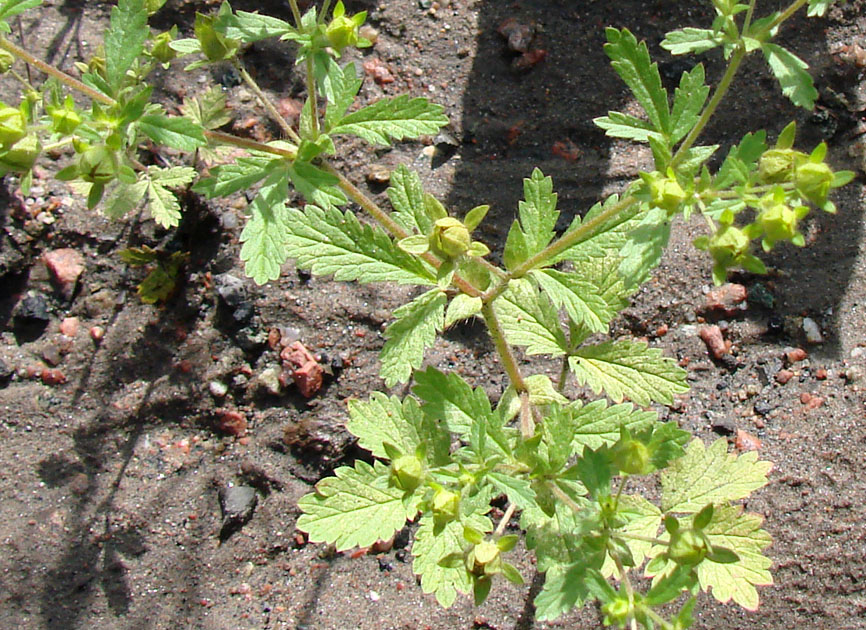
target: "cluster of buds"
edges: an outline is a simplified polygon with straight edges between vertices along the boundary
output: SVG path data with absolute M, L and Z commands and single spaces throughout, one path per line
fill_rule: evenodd
M 368 47 L 372 45 L 370 41 L 360 37 L 359 30 L 366 18 L 367 12 L 363 11 L 351 16 L 346 15 L 343 3 L 339 1 L 335 6 L 332 15 L 332 19 L 325 28 L 325 37 L 329 46 L 337 57 L 341 56 L 343 50 L 348 47 Z
M 490 590 L 494 576 L 501 575 L 514 584 L 523 584 L 524 580 L 516 568 L 503 560 L 502 554 L 512 550 L 518 541 L 518 536 L 514 535 L 501 536 L 495 540 L 489 540 L 480 532 L 468 526 L 464 528 L 464 537 L 471 545 L 466 550 L 464 557 L 464 564 L 466 569 L 473 581 L 473 592 L 476 605 L 480 605 L 486 598 Z
M 714 260 L 714 265 L 712 270 L 714 282 L 719 285 L 725 282 L 728 268 L 739 266 L 753 273 L 766 274 L 766 268 L 762 261 L 750 253 L 751 245 L 751 238 L 745 231 L 731 224 L 724 224 L 711 236 L 703 236 L 695 239 L 694 244 L 697 248 L 708 251 Z
M 26 173 L 31 170 L 41 151 L 41 144 L 37 136 L 32 133 L 28 134 L 27 119 L 23 108 L 13 108 L 0 101 L 0 174 L 5 174 L 9 172 Z
M 639 173 L 646 187 L 646 192 L 650 205 L 665 210 L 670 217 L 679 210 L 687 199 L 688 195 L 677 179 L 672 169 L 668 169 L 667 173 L 664 175 L 657 171 L 650 173 Z

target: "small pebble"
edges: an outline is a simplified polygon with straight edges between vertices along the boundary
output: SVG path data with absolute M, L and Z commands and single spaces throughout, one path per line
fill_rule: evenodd
M 786 352 L 786 357 L 789 364 L 792 364 L 806 359 L 808 355 L 806 351 L 800 348 L 794 348 Z
M 68 337 L 74 338 L 78 333 L 80 323 L 78 317 L 67 317 L 62 320 L 60 324 L 60 333 Z
M 805 334 L 807 342 L 813 344 L 818 344 L 823 343 L 824 339 L 817 323 L 812 318 L 806 317 L 802 321 L 803 330 Z
M 775 375 L 775 379 L 779 384 L 783 385 L 787 383 L 793 376 L 793 374 L 790 370 L 782 369 Z
M 222 398 L 227 395 L 228 389 L 227 385 L 219 381 L 211 381 L 208 386 L 210 392 L 214 397 L 218 398 Z
M 761 441 L 753 435 L 740 429 L 737 432 L 735 440 L 735 447 L 741 451 L 758 451 L 762 446 Z
M 95 326 L 90 329 L 89 333 L 91 338 L 95 342 L 100 342 L 104 338 L 105 332 L 104 328 L 99 326 Z

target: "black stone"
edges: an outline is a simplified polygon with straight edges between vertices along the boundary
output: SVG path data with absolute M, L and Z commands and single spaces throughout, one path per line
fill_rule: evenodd
M 239 530 L 251 519 L 256 506 L 258 498 L 255 488 L 248 486 L 231 486 L 220 489 L 219 494 L 220 503 L 223 517 L 223 521 L 219 536 L 220 540 L 224 541 Z

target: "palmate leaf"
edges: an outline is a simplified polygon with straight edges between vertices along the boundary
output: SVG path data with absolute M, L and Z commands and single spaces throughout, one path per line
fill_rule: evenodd
M 431 103 L 423 98 L 411 98 L 407 95 L 402 95 L 392 99 L 382 99 L 371 105 L 342 117 L 330 130 L 331 135 L 342 134 L 350 134 L 358 136 L 375 145 L 388 146 L 394 140 L 401 140 L 405 138 L 416 138 L 425 134 L 433 134 L 449 122 L 441 105 Z
M 346 428 L 359 439 L 359 445 L 368 450 L 376 457 L 389 458 L 384 445 L 389 444 L 395 447 L 403 454 L 416 454 L 416 450 L 420 447 L 426 452 L 426 460 L 436 466 L 445 464 L 449 461 L 450 436 L 443 427 L 440 419 L 431 417 L 422 412 L 418 403 L 414 398 L 408 397 L 402 401 L 396 397 L 391 397 L 379 392 L 373 392 L 367 401 L 351 400 L 348 404 L 350 419 Z
M 340 467 L 335 470 L 335 476 L 325 478 L 316 485 L 316 491 L 301 498 L 297 504 L 303 513 L 297 521 L 297 527 L 308 534 L 311 542 L 323 542 L 335 545 L 338 551 L 371 545 L 378 540 L 387 540 L 417 513 L 417 500 L 404 503 L 402 490 L 389 486 L 390 468 L 378 460 L 372 466 L 358 459 L 353 467 Z
M 379 228 L 361 224 L 352 212 L 333 209 L 324 210 L 310 203 L 303 211 L 295 209 L 288 209 L 287 225 L 290 234 L 287 243 L 289 256 L 296 259 L 298 266 L 317 275 L 334 275 L 335 279 L 343 281 L 378 282 L 395 282 L 403 284 L 435 285 L 435 273 L 418 259 L 400 250 L 389 236 Z
M 631 90 L 634 96 L 644 109 L 655 130 L 666 136 L 670 133 L 670 116 L 667 93 L 662 84 L 657 65 L 651 61 L 645 42 L 639 42 L 628 29 L 606 28 L 607 42 L 604 46 L 604 50 L 610 59 L 615 70 Z
M 475 514 L 461 520 L 457 519 L 448 522 L 437 535 L 433 517 L 428 515 L 422 517 L 412 545 L 413 562 L 412 571 L 421 577 L 421 588 L 424 593 L 433 593 L 440 605 L 446 608 L 453 604 L 458 592 L 466 594 L 472 592 L 472 580 L 463 563 L 445 566 L 439 561 L 453 554 L 462 554 L 468 544 L 463 536 L 464 526 L 469 526 L 481 532 L 488 532 L 492 530 L 492 524 L 487 517 Z
M 721 34 L 709 29 L 704 29 L 689 27 L 673 31 L 667 33 L 665 39 L 661 42 L 660 46 L 675 55 L 679 55 L 692 53 L 697 54 L 715 48 L 723 43 L 723 38 Z
M 149 181 L 147 186 L 148 210 L 155 221 L 165 228 L 175 227 L 179 224 L 181 217 L 181 208 L 176 195 L 167 187 L 180 187 L 189 184 L 197 174 L 194 168 L 188 167 L 180 167 L 160 168 L 149 166 L 147 172 Z
M 553 191 L 553 180 L 536 168 L 529 178 L 523 179 L 524 199 L 518 203 L 519 220 L 514 222 L 509 230 L 503 255 L 504 263 L 510 271 L 548 245 L 555 234 L 555 226 L 560 213 L 556 210 L 557 196 Z
M 2 0 L 0 3 L 0 31 L 8 33 L 12 31 L 7 22 L 8 19 L 27 10 L 41 5 L 43 0 Z
M 584 405 L 578 401 L 573 402 L 567 409 L 571 416 L 571 421 L 570 425 L 573 436 L 574 451 L 580 453 L 586 447 L 593 449 L 597 449 L 603 445 L 611 445 L 619 439 L 621 426 L 628 428 L 633 434 L 648 427 L 657 420 L 657 412 L 636 409 L 631 403 L 623 403 L 609 406 L 606 400 L 599 399 Z
M 492 472 L 486 475 L 486 479 L 500 492 L 506 495 L 509 501 L 514 504 L 520 509 L 527 509 L 533 507 L 536 503 L 536 493 L 532 488 L 528 479 L 518 477 L 502 473 Z
M 646 343 L 629 340 L 618 340 L 580 348 L 569 357 L 569 366 L 580 384 L 587 385 L 597 394 L 603 392 L 617 403 L 627 398 L 639 405 L 647 405 L 654 401 L 669 404 L 673 403 L 673 395 L 687 391 L 686 374 L 672 359 L 661 357 L 661 350 L 648 348 Z
M 811 75 L 807 71 L 808 65 L 798 57 L 786 49 L 771 43 L 763 43 L 761 47 L 768 64 L 779 82 L 783 93 L 797 106 L 810 110 L 814 108 L 818 93 L 814 86 Z
M 148 188 L 148 180 L 141 178 L 134 184 L 127 184 L 122 182 L 118 182 L 117 186 L 108 194 L 102 206 L 103 212 L 106 217 L 113 219 L 119 218 L 135 209 L 144 197 Z
M 119 0 L 118 4 L 111 11 L 110 25 L 104 36 L 105 58 L 105 69 L 106 79 L 109 85 L 115 92 L 120 86 L 127 72 L 144 49 L 144 44 L 149 35 L 149 30 L 147 26 L 147 11 L 143 0 Z M 0 11 L 0 19 L 2 19 L 2 11 Z
M 772 466 L 771 462 L 759 461 L 755 451 L 738 455 L 727 453 L 727 442 L 723 439 L 718 439 L 707 449 L 700 440 L 694 440 L 687 446 L 685 456 L 675 461 L 661 474 L 662 492 L 662 509 L 667 513 L 683 513 L 696 512 L 710 503 L 718 504 L 743 498 L 768 483 L 767 475 Z
M 289 224 L 290 216 L 286 203 L 288 193 L 284 173 L 276 171 L 270 175 L 249 207 L 251 215 L 241 233 L 240 239 L 243 244 L 241 248 L 240 257 L 245 264 L 245 274 L 260 285 L 279 277 L 281 267 L 289 257 L 288 245 L 290 238 Z
M 389 325 L 384 334 L 386 341 L 380 354 L 381 367 L 380 375 L 389 387 L 409 380 L 413 369 L 421 367 L 425 350 L 435 343 L 437 334 L 443 330 L 445 307 L 447 300 L 446 294 L 438 289 L 433 289 L 416 298 L 411 302 L 400 307 L 394 311 L 395 321 Z
M 303 195 L 308 202 L 324 209 L 335 209 L 347 203 L 346 195 L 337 187 L 339 178 L 309 163 L 298 160 L 286 166 L 290 178 L 295 189 Z
M 493 302 L 493 307 L 509 343 L 523 347 L 528 355 L 547 354 L 555 357 L 565 354 L 568 344 L 560 325 L 557 310 L 545 295 L 539 292 L 528 280 L 518 279 L 510 282 L 507 290 Z
M 425 371 L 415 372 L 413 393 L 423 400 L 422 409 L 428 417 L 444 420 L 449 430 L 466 438 L 474 422 L 485 418 L 491 420 L 493 413 L 490 402 L 482 387 L 473 388 L 459 375 L 452 372 L 444 373 L 433 367 L 428 367 Z
M 280 37 L 294 30 L 288 22 L 275 17 L 242 11 L 233 12 L 221 10 L 215 21 L 214 26 L 217 31 L 229 38 L 239 40 L 246 43 L 251 43 L 273 37 Z
M 392 216 L 406 231 L 427 235 L 432 231 L 433 221 L 427 213 L 423 188 L 417 172 L 409 170 L 405 165 L 401 165 L 391 173 L 390 185 L 386 193 L 394 209 Z
M 181 109 L 182 113 L 198 125 L 209 130 L 216 129 L 230 122 L 232 118 L 230 112 L 226 106 L 226 95 L 219 87 L 212 87 L 201 96 L 190 99 L 185 99 Z

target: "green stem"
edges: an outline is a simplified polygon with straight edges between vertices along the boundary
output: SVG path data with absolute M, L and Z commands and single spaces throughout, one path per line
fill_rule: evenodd
M 750 0 L 750 2 L 746 13 L 741 31 L 744 35 L 748 33 L 753 15 L 755 6 L 755 0 Z
M 626 532 L 620 531 L 616 531 L 616 536 L 619 537 L 639 541 L 651 543 L 664 546 L 669 546 L 669 542 L 658 538 L 643 536 Z
M 307 97 L 310 105 L 311 113 L 310 117 L 312 138 L 313 141 L 318 138 L 319 134 L 318 106 L 317 101 L 317 92 L 313 70 L 313 62 L 312 58 L 308 57 L 305 62 L 306 68 L 306 75 Z
M 584 508 L 577 503 L 555 483 L 547 483 L 546 486 L 555 496 L 568 506 L 575 512 L 579 514 Z
M 627 595 L 629 603 L 629 608 L 633 610 L 634 606 L 634 590 L 623 565 L 621 561 L 616 554 L 609 554 L 614 561 Z M 636 627 L 634 617 L 631 618 L 632 627 Z
M 68 136 L 54 143 L 48 144 L 43 146 L 41 150 L 48 152 L 62 147 L 69 144 L 73 141 L 73 136 Z
M 270 100 L 264 93 L 256 82 L 238 58 L 234 57 L 232 61 L 235 68 L 241 77 L 254 93 L 258 99 L 270 116 L 281 128 L 288 137 L 292 139 L 296 144 L 300 144 L 301 139 L 284 117 L 280 115 L 276 108 Z
M 771 31 L 794 15 L 802 7 L 807 4 L 808 0 L 796 0 L 758 33 L 752 34 L 752 36 L 758 38 L 762 35 Z
M 656 612 L 651 608 L 647 606 L 642 606 L 644 612 L 657 623 L 658 623 L 663 630 L 673 630 L 674 626 L 663 618 Z
M 495 347 L 499 355 L 505 370 L 516 390 L 518 394 L 528 393 L 528 389 L 523 378 L 512 350 L 505 338 L 505 334 L 491 304 L 487 303 L 482 306 L 482 314 Z M 521 429 L 528 428 L 522 426 Z
M 0 48 L 9 52 L 48 75 L 53 77 L 70 87 L 78 91 L 83 93 L 94 100 L 110 106 L 116 105 L 116 101 L 110 97 L 94 89 L 60 70 L 33 56 L 27 51 L 11 42 L 4 37 L 0 37 Z
M 323 5 L 320 12 L 318 17 L 320 23 L 324 20 L 327 13 L 329 9 L 331 0 L 324 0 Z
M 289 0 L 289 2 L 296 28 L 300 31 L 301 25 L 301 14 L 296 0 Z
M 565 355 L 562 361 L 562 365 L 559 378 L 557 385 L 557 391 L 563 394 L 569 373 L 569 356 Z

